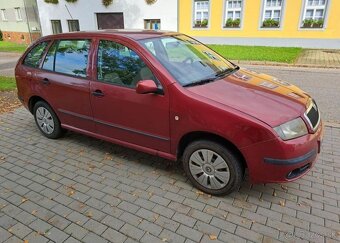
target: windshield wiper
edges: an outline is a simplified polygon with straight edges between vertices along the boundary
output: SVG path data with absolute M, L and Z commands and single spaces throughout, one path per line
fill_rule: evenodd
M 225 69 L 220 71 L 215 74 L 215 77 L 212 77 L 200 80 L 187 84 L 183 85 L 183 87 L 189 87 L 199 85 L 201 85 L 212 82 L 219 79 L 223 78 L 231 74 L 240 69 L 239 66 L 234 67 L 236 68 L 231 68 Z
M 201 85 L 215 81 L 217 78 L 215 77 L 213 78 L 208 78 L 200 80 L 187 84 L 183 85 L 183 87 L 189 87 L 199 85 Z
M 239 66 L 235 66 L 235 68 L 230 68 L 219 71 L 215 74 L 215 76 L 220 78 L 222 77 L 226 77 L 226 76 L 231 74 L 234 73 L 234 72 L 239 70 L 240 68 Z

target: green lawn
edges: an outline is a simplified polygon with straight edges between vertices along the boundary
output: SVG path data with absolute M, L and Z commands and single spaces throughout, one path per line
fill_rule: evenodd
M 16 88 L 16 84 L 15 79 L 14 77 L 10 77 L 0 76 L 0 91 L 7 91 L 14 90 Z
M 226 58 L 232 60 L 236 60 L 259 61 L 266 61 L 286 63 L 293 63 L 298 57 L 302 51 L 302 48 L 280 47 L 275 47 L 253 46 L 242 46 L 220 45 L 209 45 L 210 49 L 211 48 Z
M 27 47 L 27 45 L 22 44 L 18 44 L 6 41 L 0 41 L 0 52 L 19 52 L 21 53 L 25 51 Z

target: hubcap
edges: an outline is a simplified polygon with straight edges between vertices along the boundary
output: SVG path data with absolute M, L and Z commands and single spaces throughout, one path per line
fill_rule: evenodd
M 190 171 L 192 175 L 199 184 L 207 188 L 212 189 L 220 189 L 226 186 L 230 179 L 230 171 L 227 163 L 220 155 L 215 152 L 211 150 L 205 149 L 199 149 L 194 152 L 190 157 L 189 166 Z
M 37 122 L 40 128 L 44 133 L 49 134 L 53 133 L 54 129 L 54 122 L 53 118 L 51 114 L 47 109 L 43 107 L 39 107 L 36 112 L 36 116 Z

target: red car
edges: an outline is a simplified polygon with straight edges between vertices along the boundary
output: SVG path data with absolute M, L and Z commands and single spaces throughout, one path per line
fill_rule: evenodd
M 61 136 L 65 130 L 71 130 L 168 159 L 182 161 L 185 172 L 192 183 L 201 190 L 207 193 L 216 195 L 227 194 L 239 187 L 248 168 L 251 183 L 287 182 L 295 180 L 308 172 L 314 164 L 320 149 L 323 128 L 318 107 L 315 102 L 309 95 L 293 85 L 270 76 L 240 68 L 198 41 L 183 34 L 170 32 L 104 30 L 106 31 L 69 33 L 43 37 L 29 47 L 16 66 L 16 76 L 19 98 L 25 106 L 34 116 L 36 123 L 42 134 L 49 138 L 55 139 Z

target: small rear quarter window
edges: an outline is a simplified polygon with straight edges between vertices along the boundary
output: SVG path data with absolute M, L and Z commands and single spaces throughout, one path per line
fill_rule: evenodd
M 49 42 L 41 42 L 31 49 L 24 59 L 23 64 L 30 67 L 37 68 L 39 67 L 41 60 L 47 47 Z

